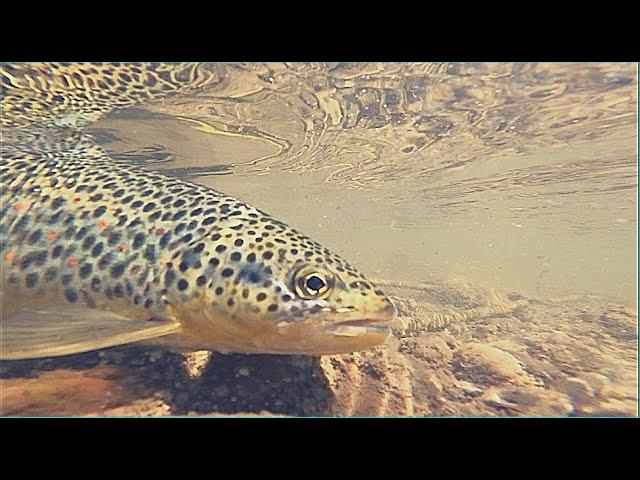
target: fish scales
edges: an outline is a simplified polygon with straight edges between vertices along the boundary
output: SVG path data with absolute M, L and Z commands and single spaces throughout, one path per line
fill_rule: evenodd
M 2 263 L 2 358 L 23 358 L 71 353 L 166 336 L 177 345 L 188 345 L 233 352 L 323 354 L 347 352 L 378 345 L 389 335 L 388 324 L 397 311 L 388 298 L 349 262 L 312 239 L 266 213 L 222 192 L 115 160 L 81 130 L 96 114 L 180 90 L 185 85 L 199 84 L 198 65 L 162 66 L 99 66 L 106 71 L 84 65 L 55 67 L 59 73 L 43 80 L 37 73 L 46 68 L 40 65 L 31 70 L 25 65 L 2 71 L 9 88 L 1 103 L 8 115 L 2 118 L 10 139 L 2 144 L 0 204 L 0 252 Z M 161 78 L 170 88 L 149 91 L 149 78 Z M 69 123 L 58 127 L 60 117 L 75 113 L 77 122 L 68 133 Z M 111 94 L 101 88 L 114 82 Z M 43 113 L 52 102 L 60 107 Z M 35 135 L 25 142 L 23 131 Z

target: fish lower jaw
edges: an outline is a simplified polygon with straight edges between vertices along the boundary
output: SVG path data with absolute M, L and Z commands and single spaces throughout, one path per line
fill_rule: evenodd
M 389 326 L 375 325 L 364 325 L 360 326 L 352 325 L 338 325 L 330 329 L 329 333 L 336 336 L 356 337 L 365 334 L 370 334 L 389 335 L 391 331 Z
M 350 320 L 345 321 L 334 324 L 327 328 L 328 333 L 337 336 L 351 336 L 353 337 L 365 334 L 374 334 L 388 336 L 391 332 L 389 324 L 390 319 L 385 317 L 386 318 L 366 318 Z

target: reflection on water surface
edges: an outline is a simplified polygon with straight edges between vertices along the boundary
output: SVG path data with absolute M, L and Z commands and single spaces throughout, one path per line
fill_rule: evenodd
M 406 281 L 419 281 L 460 276 L 492 286 L 538 295 L 595 294 L 636 308 L 637 116 L 637 77 L 634 64 L 254 64 L 250 65 L 217 65 L 219 82 L 191 97 L 171 99 L 155 105 L 117 112 L 104 118 L 93 128 L 99 139 L 116 154 L 200 182 L 239 197 L 291 223 L 338 250 L 375 276 Z

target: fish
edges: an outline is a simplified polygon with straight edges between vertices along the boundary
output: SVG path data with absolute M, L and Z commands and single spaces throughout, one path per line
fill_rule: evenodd
M 323 355 L 345 353 L 377 347 L 388 339 L 397 310 L 387 295 L 348 261 L 286 223 L 223 192 L 114 159 L 83 129 L 108 111 L 206 86 L 207 82 L 223 80 L 213 64 L 20 64 L 0 66 L 3 85 L 3 136 L 0 166 L 0 360 L 10 360 L 62 356 L 139 342 L 156 343 L 176 348 L 206 349 L 226 353 Z

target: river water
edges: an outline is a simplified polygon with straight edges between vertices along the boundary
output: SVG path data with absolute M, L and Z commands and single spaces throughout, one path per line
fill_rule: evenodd
M 91 130 L 113 154 L 222 190 L 264 210 L 302 230 L 347 257 L 372 277 L 409 282 L 437 281 L 460 277 L 489 287 L 541 297 L 594 294 L 637 310 L 637 68 L 635 64 L 283 64 L 215 65 L 219 81 L 196 94 L 107 115 Z

